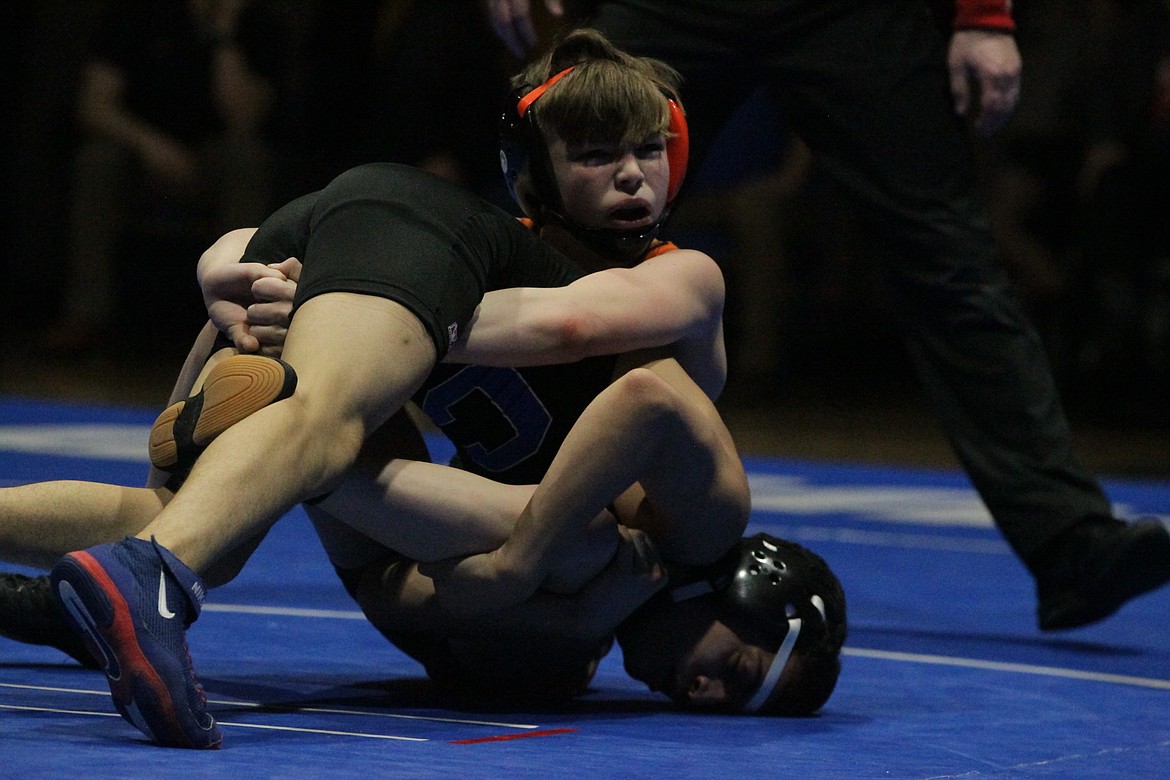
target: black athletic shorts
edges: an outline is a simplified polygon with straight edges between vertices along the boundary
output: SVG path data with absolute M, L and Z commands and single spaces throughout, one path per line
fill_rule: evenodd
M 314 296 L 332 292 L 347 292 L 378 296 L 398 302 L 417 316 L 427 329 L 441 358 L 463 331 L 485 291 L 518 286 L 562 286 L 581 275 L 567 259 L 543 243 L 512 216 L 447 180 L 410 167 L 390 164 L 363 165 L 343 173 L 323 189 L 290 202 L 265 221 L 250 242 L 242 260 L 272 264 L 294 256 L 304 265 L 294 301 L 294 310 Z

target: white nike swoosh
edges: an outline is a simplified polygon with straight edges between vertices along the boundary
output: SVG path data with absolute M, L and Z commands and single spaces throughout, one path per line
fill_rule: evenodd
M 158 598 L 158 611 L 161 616 L 166 619 L 173 619 L 177 614 L 169 610 L 167 602 L 167 593 L 165 575 L 165 571 L 160 571 L 160 578 Z

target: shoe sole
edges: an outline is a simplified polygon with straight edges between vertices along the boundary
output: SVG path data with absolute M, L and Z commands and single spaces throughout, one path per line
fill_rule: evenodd
M 1062 630 L 1083 627 L 1110 616 L 1130 600 L 1170 582 L 1170 534 L 1159 522 L 1142 523 L 1143 528 L 1118 550 L 1099 575 L 1076 594 L 1068 598 L 1057 608 L 1047 610 L 1040 618 L 1039 623 L 1041 630 Z
M 90 651 L 106 674 L 114 705 L 120 715 L 157 743 L 164 746 L 213 750 L 221 745 L 222 737 L 212 717 L 209 729 L 199 726 L 189 712 L 175 705 L 186 698 L 186 669 L 157 669 L 141 645 L 130 607 L 109 574 L 98 560 L 85 551 L 66 555 L 54 568 L 52 576 L 54 587 L 67 618 L 84 638 Z M 180 681 L 173 689 L 166 681 L 177 677 Z
M 296 384 L 296 376 L 291 366 L 279 360 L 251 355 L 235 355 L 221 361 L 209 373 L 200 392 L 189 398 L 171 405 L 159 415 L 152 428 L 149 441 L 149 457 L 154 467 L 167 471 L 190 466 L 206 446 L 225 430 L 259 410 L 292 395 Z

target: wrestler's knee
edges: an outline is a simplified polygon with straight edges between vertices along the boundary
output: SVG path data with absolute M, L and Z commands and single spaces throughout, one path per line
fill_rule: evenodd
M 662 420 L 679 417 L 682 403 L 682 399 L 667 381 L 650 369 L 639 367 L 630 370 L 614 381 L 609 389 L 609 393 L 614 403 L 624 406 L 628 412 L 650 420 Z
M 289 418 L 288 430 L 293 434 L 287 444 L 300 454 L 302 464 L 308 471 L 306 476 L 316 492 L 332 490 L 344 474 L 356 461 L 366 434 L 366 422 L 358 411 L 343 404 L 331 403 L 321 394 L 303 389 L 299 385 L 293 395 L 281 403 L 282 410 Z

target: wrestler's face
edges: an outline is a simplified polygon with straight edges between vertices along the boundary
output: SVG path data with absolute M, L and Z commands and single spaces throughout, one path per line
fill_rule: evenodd
M 549 153 L 566 216 L 581 225 L 592 228 L 636 229 L 652 225 L 665 209 L 669 175 L 665 136 L 656 135 L 639 143 L 568 143 L 553 134 L 549 143 Z
M 618 634 L 627 673 L 684 706 L 741 710 L 760 686 L 775 655 L 743 629 L 735 630 L 708 605 L 696 601 L 664 605 L 648 614 L 644 613 L 624 625 Z

